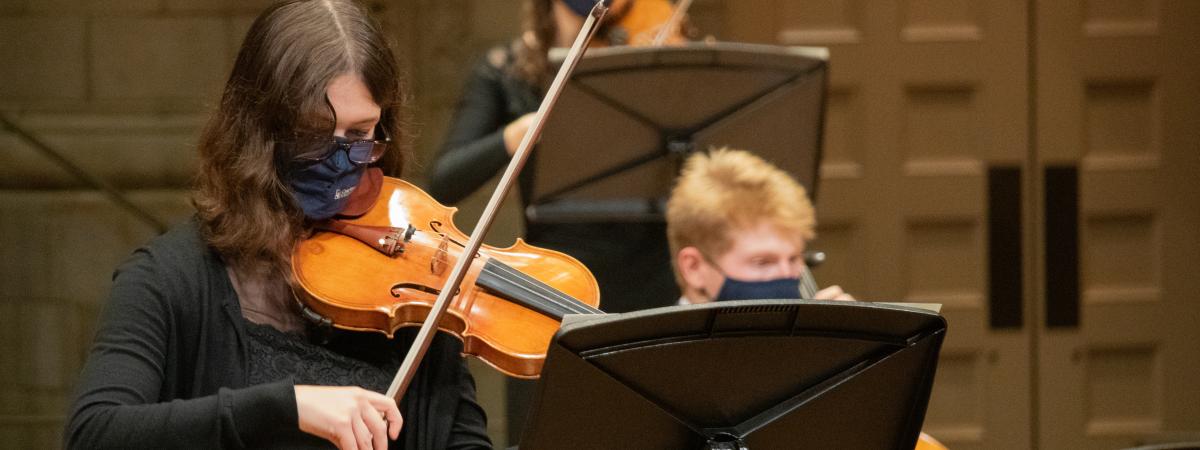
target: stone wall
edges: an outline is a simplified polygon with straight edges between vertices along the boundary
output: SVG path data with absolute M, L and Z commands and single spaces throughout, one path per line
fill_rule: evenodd
M 88 171 L 126 191 L 133 202 L 165 222 L 178 222 L 190 212 L 185 190 L 195 166 L 194 145 L 197 132 L 229 68 L 240 37 L 263 2 L 10 0 L 0 7 L 0 58 L 7 62 L 0 74 L 0 112 Z M 11 448 L 60 448 L 62 423 L 77 375 L 94 333 L 95 320 L 108 292 L 110 272 L 130 251 L 157 231 L 131 216 L 6 129 L 0 133 L 0 331 L 5 343 L 0 365 L 0 442 Z

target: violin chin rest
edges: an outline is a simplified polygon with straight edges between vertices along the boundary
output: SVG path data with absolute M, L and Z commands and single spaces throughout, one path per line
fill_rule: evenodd
M 347 204 L 344 209 L 337 214 L 340 216 L 348 216 L 353 217 L 360 216 L 370 210 L 374 205 L 381 190 L 383 179 L 383 174 L 381 169 L 375 167 L 371 167 L 366 169 L 357 187 L 353 192 Z

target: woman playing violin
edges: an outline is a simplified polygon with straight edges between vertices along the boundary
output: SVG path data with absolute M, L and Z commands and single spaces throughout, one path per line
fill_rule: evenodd
M 377 333 L 321 332 L 305 320 L 293 295 L 289 264 L 294 245 L 312 232 L 312 223 L 360 207 L 381 177 L 367 176 L 380 168 L 398 173 L 402 157 L 397 145 L 408 137 L 402 121 L 405 95 L 396 62 L 376 23 L 354 2 L 337 0 L 295 0 L 271 6 L 254 21 L 239 53 L 218 108 L 203 133 L 199 144 L 201 168 L 194 197 L 197 216 L 144 246 L 118 268 L 93 347 L 85 366 L 65 433 L 69 448 L 304 448 L 379 449 L 490 448 L 483 413 L 475 401 L 473 381 L 460 354 L 462 343 L 448 336 L 435 339 L 402 404 L 383 395 L 413 335 L 402 331 L 394 340 Z

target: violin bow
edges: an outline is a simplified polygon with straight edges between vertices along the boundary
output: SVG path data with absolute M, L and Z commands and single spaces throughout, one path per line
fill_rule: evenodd
M 595 33 L 601 20 L 608 10 L 603 1 L 598 1 L 589 14 L 552 83 L 538 110 L 479 219 L 452 270 L 386 393 L 399 403 L 402 395 L 406 391 L 415 375 L 416 369 L 426 353 L 434 335 L 438 323 L 450 304 L 450 300 L 458 291 L 469 264 L 474 258 L 467 255 L 476 255 L 482 243 L 483 237 L 490 228 L 500 205 L 517 178 L 529 155 L 532 145 L 540 135 L 546 118 L 555 105 L 567 78 L 571 75 L 585 48 Z
M 664 23 L 652 43 L 652 47 L 658 47 L 663 45 L 671 30 L 675 29 L 683 18 L 691 4 L 693 0 L 680 0 L 676 5 L 671 17 Z

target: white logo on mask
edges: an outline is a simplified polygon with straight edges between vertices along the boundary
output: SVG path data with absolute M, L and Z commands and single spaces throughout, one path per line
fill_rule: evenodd
M 355 190 L 357 186 L 353 186 L 345 189 L 336 190 L 335 193 L 334 199 L 339 200 L 348 196 Z

